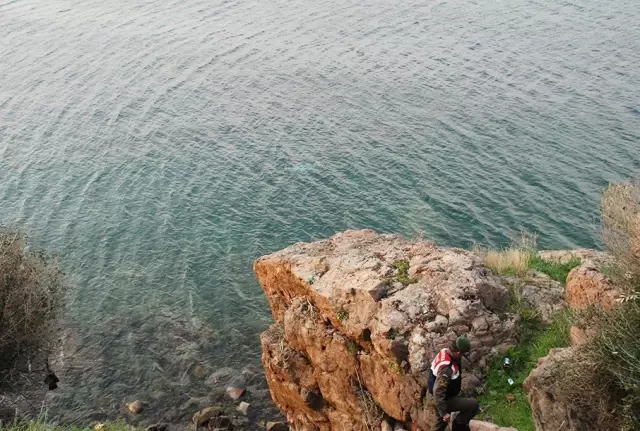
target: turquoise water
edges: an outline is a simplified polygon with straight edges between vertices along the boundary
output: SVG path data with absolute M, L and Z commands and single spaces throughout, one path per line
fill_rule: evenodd
M 213 328 L 215 340 L 198 354 L 209 368 L 259 363 L 259 333 L 270 321 L 268 306 L 250 269 L 253 259 L 294 242 L 314 240 L 348 228 L 370 228 L 412 236 L 420 232 L 442 244 L 467 246 L 475 242 L 503 247 L 522 227 L 539 234 L 540 247 L 597 247 L 597 204 L 601 188 L 640 171 L 640 8 L 637 0 L 533 1 L 281 1 L 38 1 L 0 1 L 0 220 L 27 229 L 38 244 L 55 251 L 76 288 L 69 317 L 90 344 L 103 346 L 105 368 L 120 371 L 97 386 L 114 393 L 112 413 L 123 395 L 134 396 L 156 377 L 144 374 L 135 388 L 114 387 L 132 363 L 153 364 L 158 358 L 131 340 L 130 332 L 164 314 Z M 177 392 L 188 394 L 196 383 L 186 380 Z M 106 328 L 114 322 L 122 322 L 117 332 Z M 80 397 L 91 400 L 93 391 Z

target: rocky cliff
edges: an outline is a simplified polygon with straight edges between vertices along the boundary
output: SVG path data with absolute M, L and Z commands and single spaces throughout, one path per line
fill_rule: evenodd
M 322 241 L 298 244 L 258 260 L 253 267 L 270 304 L 275 322 L 262 336 L 263 363 L 273 399 L 296 429 L 345 430 L 378 429 L 383 419 L 400 427 L 430 429 L 432 409 L 428 405 L 426 394 L 426 372 L 430 360 L 438 350 L 459 335 L 467 335 L 472 342 L 473 352 L 465 366 L 464 390 L 471 391 L 480 383 L 480 369 L 491 355 L 513 344 L 516 331 L 516 318 L 507 312 L 508 290 L 504 281 L 488 272 L 478 255 L 462 249 L 440 248 L 428 241 L 411 242 L 395 235 L 379 235 L 369 230 L 344 232 Z M 557 291 L 558 286 L 545 287 L 546 291 Z M 533 296 L 538 292 L 535 285 L 530 288 Z

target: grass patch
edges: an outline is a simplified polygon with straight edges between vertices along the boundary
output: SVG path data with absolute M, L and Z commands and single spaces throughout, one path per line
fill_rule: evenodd
M 570 271 L 581 264 L 581 260 L 578 258 L 574 258 L 564 263 L 554 260 L 544 260 L 535 252 L 531 257 L 529 263 L 529 268 L 546 274 L 553 279 L 562 283 L 566 284 L 567 277 Z
M 568 346 L 570 342 L 569 331 L 571 319 L 568 312 L 561 312 L 555 318 L 551 325 L 544 327 L 534 318 L 522 321 L 520 326 L 521 330 L 520 341 L 518 346 L 509 350 L 506 355 L 510 358 L 511 364 L 508 368 L 503 368 L 503 357 L 494 358 L 485 377 L 485 392 L 478 398 L 483 410 L 478 417 L 490 421 L 499 425 L 516 427 L 521 431 L 535 431 L 531 410 L 522 387 L 523 382 L 529 374 L 537 365 L 539 358 L 546 356 L 551 348 Z M 507 394 L 512 394 L 516 397 L 511 403 L 507 399 Z M 508 378 L 514 379 L 514 384 L 509 386 Z
M 508 276 L 524 276 L 529 270 L 533 270 L 544 273 L 553 279 L 562 283 L 566 283 L 567 276 L 570 271 L 581 263 L 580 258 L 574 258 L 564 263 L 556 260 L 545 260 L 540 257 L 536 250 L 536 237 L 525 232 L 523 232 L 519 241 L 514 243 L 508 248 L 501 250 L 495 250 L 479 247 L 474 247 L 474 251 L 484 256 L 484 263 L 486 267 L 496 274 Z
M 500 251 L 492 250 L 487 250 L 485 253 L 485 266 L 495 273 L 501 275 L 524 276 L 530 267 L 530 263 L 532 255 L 532 251 L 518 248 L 511 248 Z

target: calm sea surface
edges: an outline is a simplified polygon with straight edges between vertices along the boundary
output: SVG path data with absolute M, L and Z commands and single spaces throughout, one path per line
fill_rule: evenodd
M 468 246 L 474 242 L 503 247 L 522 228 L 539 233 L 539 247 L 597 247 L 597 203 L 603 186 L 640 172 L 640 3 L 636 0 L 541 1 L 537 0 L 427 1 L 368 0 L 172 1 L 100 0 L 0 1 L 0 221 L 27 229 L 36 243 L 57 253 L 75 289 L 69 320 L 78 330 L 76 341 L 101 371 L 75 380 L 57 396 L 71 410 L 94 403 L 107 415 L 117 415 L 121 402 L 137 397 L 149 400 L 208 393 L 193 371 L 200 363 L 207 375 L 219 368 L 259 364 L 259 333 L 270 321 L 268 306 L 250 269 L 253 259 L 298 241 L 318 239 L 348 228 L 370 228 L 412 236 L 420 232 L 442 244 Z

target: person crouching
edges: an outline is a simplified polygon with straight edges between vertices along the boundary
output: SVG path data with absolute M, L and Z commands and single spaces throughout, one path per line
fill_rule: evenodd
M 466 337 L 460 336 L 448 347 L 441 350 L 432 361 L 429 374 L 428 386 L 429 392 L 433 395 L 438 416 L 434 429 L 438 431 L 444 431 L 451 420 L 451 412 L 459 412 L 452 424 L 452 431 L 470 431 L 469 423 L 479 410 L 479 404 L 476 399 L 460 397 L 462 374 L 461 357 L 471 351 L 471 343 Z

